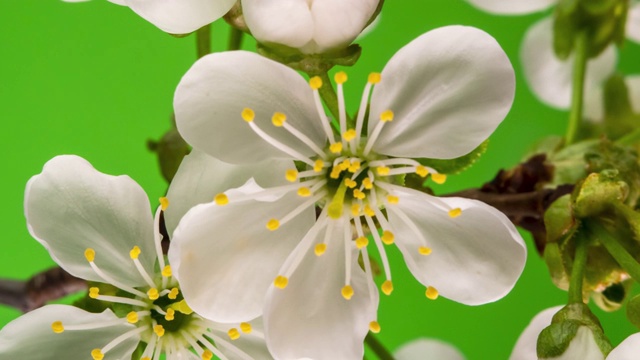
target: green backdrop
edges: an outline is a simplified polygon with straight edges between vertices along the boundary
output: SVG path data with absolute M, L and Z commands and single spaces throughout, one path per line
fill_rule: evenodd
M 24 188 L 29 177 L 40 172 L 44 163 L 57 154 L 77 154 L 87 159 L 100 171 L 111 174 L 127 174 L 140 183 L 154 203 L 166 189 L 153 154 L 146 149 L 146 139 L 157 139 L 169 128 L 173 92 L 179 80 L 195 59 L 195 37 L 175 38 L 160 31 L 128 9 L 100 0 L 75 4 L 52 0 L 3 0 L 0 4 L 0 123 L 1 189 L 0 224 L 1 228 L 0 277 L 24 279 L 55 264 L 43 247 L 30 237 L 26 227 L 22 205 Z M 346 87 L 347 105 L 354 111 L 369 71 L 380 71 L 394 52 L 417 36 L 436 27 L 453 24 L 471 25 L 483 29 L 498 39 L 514 64 L 518 83 L 515 102 L 509 115 L 492 137 L 488 152 L 475 166 L 463 174 L 450 177 L 446 185 L 435 190 L 443 192 L 477 186 L 493 177 L 499 168 L 514 166 L 536 139 L 549 134 L 563 134 L 568 113 L 551 109 L 539 103 L 526 86 L 519 62 L 519 44 L 527 28 L 544 14 L 515 17 L 500 17 L 480 12 L 461 0 L 393 0 L 386 3 L 378 27 L 360 42 L 363 48 L 362 56 L 356 67 L 346 69 L 350 79 Z M 424 297 L 424 289 L 408 272 L 396 248 L 390 251 L 395 290 L 391 296 L 381 296 L 379 321 L 382 327 L 379 337 L 391 350 L 417 337 L 437 337 L 455 345 L 470 359 L 506 359 L 520 333 L 533 316 L 542 309 L 563 303 L 567 295 L 551 284 L 545 265 L 535 252 L 529 237 L 525 234 L 530 253 L 524 273 L 510 294 L 496 303 L 475 307 L 464 306 L 442 298 L 432 301 Z M 634 331 L 622 311 L 607 314 L 595 309 L 614 346 Z M 620 68 L 627 73 L 637 72 L 640 46 L 628 42 L 620 53 Z M 227 25 L 220 21 L 213 25 L 214 51 L 226 50 Z M 20 315 L 18 311 L 0 305 L 0 327 Z M 246 38 L 244 48 L 254 51 L 256 43 Z

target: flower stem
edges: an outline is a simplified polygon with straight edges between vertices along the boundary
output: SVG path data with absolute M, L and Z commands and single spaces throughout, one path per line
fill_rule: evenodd
M 369 348 L 373 351 L 380 360 L 394 360 L 393 356 L 375 336 L 370 332 L 365 338 L 365 342 Z
M 339 112 L 337 95 L 329 77 L 327 73 L 323 72 L 318 75 L 322 80 L 322 85 L 319 89 L 319 93 L 325 104 L 329 109 L 333 117 L 331 122 L 333 126 L 339 133 L 343 131 L 340 127 L 338 122 L 339 116 Z
M 583 303 L 583 283 L 587 262 L 587 243 L 585 238 L 579 234 L 576 237 L 576 246 L 570 281 L 569 289 L 568 293 L 569 297 L 569 304 L 574 303 Z
M 198 59 L 202 57 L 211 53 L 211 25 L 206 25 L 196 31 L 196 35 L 197 57 Z
M 228 51 L 239 50 L 241 47 L 244 33 L 240 30 L 234 27 L 231 27 L 230 29 L 228 45 Z
M 587 62 L 587 52 L 589 43 L 589 39 L 586 32 L 582 32 L 576 37 L 575 55 L 573 73 L 571 109 L 567 131 L 565 137 L 565 146 L 571 145 L 575 141 L 580 122 L 582 121 L 582 113 L 584 97 L 584 86 Z
M 593 234 L 597 236 L 598 239 L 612 256 L 628 273 L 636 282 L 640 281 L 640 265 L 618 241 L 614 238 L 611 235 L 601 224 L 595 222 L 590 224 L 590 229 Z

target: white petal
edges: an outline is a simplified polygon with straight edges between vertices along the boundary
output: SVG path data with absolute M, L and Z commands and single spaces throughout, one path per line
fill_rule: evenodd
M 65 155 L 56 157 L 45 164 L 42 173 L 31 178 L 27 185 L 25 195 L 25 214 L 31 235 L 44 245 L 58 264 L 74 276 L 93 281 L 103 281 L 91 268 L 84 255 L 86 248 L 95 249 L 95 262 L 102 270 L 121 282 L 135 287 L 146 283 L 137 270 L 128 253 L 136 244 L 141 250 L 140 261 L 147 272 L 153 273 L 156 256 L 153 237 L 153 222 L 149 201 L 145 193 L 137 183 L 127 176 L 113 176 L 104 174 L 96 170 L 85 160 L 77 156 Z
M 640 43 L 640 3 L 637 3 L 629 9 L 629 13 L 627 18 L 626 27 L 626 34 L 627 38 L 637 43 Z
M 640 349 L 640 333 L 636 333 L 628 337 L 621 343 L 610 352 L 606 359 L 609 360 L 637 360 Z
M 518 339 L 510 357 L 510 360 L 538 360 L 537 351 L 537 340 L 539 335 L 542 330 L 550 325 L 553 317 L 563 306 L 552 307 L 539 313 L 532 319 Z
M 625 82 L 627 86 L 632 110 L 636 113 L 640 113 L 640 75 L 634 75 L 625 77 Z
M 432 339 L 421 338 L 405 344 L 394 352 L 394 359 L 399 360 L 464 360 L 465 358 L 457 349 L 447 343 L 438 340 Z
M 369 135 L 379 121 L 379 116 L 383 111 L 390 110 L 394 112 L 394 121 L 385 124 L 373 148 L 374 152 L 401 157 L 422 157 L 444 159 L 461 156 L 471 151 L 489 136 L 501 122 L 509 111 L 514 97 L 515 81 L 513 69 L 506 55 L 494 38 L 479 29 L 461 26 L 448 26 L 433 30 L 419 37 L 398 51 L 383 69 L 381 83 L 373 89 L 369 125 Z
M 72 306 L 64 305 L 48 305 L 23 315 L 6 325 L 0 332 L 0 359 L 21 359 L 38 360 L 61 359 L 90 359 L 92 349 L 101 348 L 117 337 L 136 327 L 123 320 L 121 324 L 101 328 L 93 330 L 67 330 L 61 333 L 54 333 L 52 329 L 52 322 L 61 321 L 64 325 L 99 324 L 113 321 L 118 319 L 109 309 L 101 313 L 90 313 Z M 105 358 L 110 359 L 130 359 L 140 340 L 138 336 L 133 336 L 120 344 L 108 352 Z
M 438 198 L 410 189 L 404 189 L 395 193 L 401 199 L 397 205 L 389 207 L 389 221 L 396 236 L 396 242 L 411 272 L 423 285 L 435 287 L 442 296 L 458 302 L 470 305 L 476 305 L 494 301 L 503 297 L 511 290 L 523 270 L 526 258 L 526 247 L 521 237 L 506 216 L 494 208 L 479 201 L 460 198 Z M 402 210 L 423 236 L 432 252 L 429 256 L 421 255 L 418 250 L 420 246 L 425 246 L 415 232 L 392 210 L 396 206 Z M 460 208 L 463 212 L 457 218 L 451 218 L 448 213 L 448 209 Z
M 353 297 L 345 301 L 340 292 L 345 283 L 345 247 L 342 241 L 344 228 L 341 221 L 337 221 L 325 253 L 319 257 L 314 254 L 313 248 L 308 249 L 300 265 L 291 276 L 286 288 L 278 289 L 272 286 L 268 293 L 264 313 L 265 331 L 269 349 L 275 358 L 282 360 L 308 358 L 319 360 L 326 359 L 361 359 L 363 355 L 363 341 L 369 330 L 369 323 L 377 318 L 378 292 L 369 293 L 367 282 L 372 280 L 360 269 L 357 260 L 357 253 L 353 250 L 351 258 Z M 285 267 L 306 247 L 298 247 L 287 261 Z M 323 242 L 325 230 L 316 233 L 314 243 Z
M 243 0 L 242 4 L 244 19 L 253 36 L 260 42 L 282 44 L 290 47 L 297 48 L 302 47 L 312 41 L 314 33 L 314 25 L 310 7 L 307 0 Z
M 292 158 L 269 144 L 256 134 L 242 118 L 241 113 L 244 108 L 252 108 L 255 112 L 255 123 L 264 131 L 284 144 L 307 156 L 315 154 L 312 150 L 282 127 L 274 127 L 271 122 L 272 115 L 276 112 L 284 113 L 287 117 L 287 122 L 305 134 L 320 147 L 324 147 L 326 140 L 309 85 L 292 69 L 253 53 L 242 51 L 214 53 L 197 61 L 182 79 L 175 93 L 174 105 L 178 130 L 188 143 L 210 155 L 229 163 L 253 163 L 263 161 L 268 158 Z
M 485 11 L 496 14 L 513 15 L 526 14 L 544 10 L 545 9 L 558 2 L 558 0 L 507 0 L 509 1 L 501 0 L 466 0 L 473 5 Z
M 317 45 L 316 51 L 318 53 L 337 48 L 348 46 L 362 31 L 365 27 L 378 6 L 378 0 L 352 0 L 348 1 L 340 0 L 314 0 L 311 6 L 311 10 L 315 27 L 314 34 L 314 40 Z
M 553 20 L 550 16 L 530 27 L 523 41 L 520 54 L 525 77 L 534 94 L 544 103 L 553 107 L 561 109 L 568 109 L 571 103 L 572 83 L 573 55 L 563 62 L 557 58 L 553 49 Z M 588 61 L 585 82 L 585 93 L 589 92 L 590 88 L 602 86 L 603 81 L 613 72 L 617 60 L 617 56 L 614 48 L 609 46 L 598 58 Z
M 216 20 L 224 15 L 235 4 L 236 0 L 141 0 L 125 0 L 126 4 L 139 15 L 165 32 L 173 34 L 188 34 Z
M 232 341 L 228 339 L 228 329 L 239 326 L 235 324 L 231 326 L 228 324 L 218 324 L 210 329 L 219 336 L 227 342 L 217 342 L 216 347 L 230 360 L 243 360 L 247 358 L 238 356 L 238 350 L 250 356 L 251 359 L 270 360 L 273 358 L 268 350 L 264 336 L 264 328 L 262 318 L 258 318 L 249 322 L 253 330 L 249 333 L 241 332 L 241 336 L 237 339 Z M 235 349 L 230 348 L 235 346 Z
M 192 207 L 198 204 L 211 202 L 217 194 L 242 185 L 249 179 L 253 177 L 260 186 L 267 187 L 282 185 L 286 180 L 284 174 L 287 169 L 296 168 L 291 161 L 277 160 L 267 160 L 256 164 L 246 165 L 234 165 L 223 162 L 195 149 L 185 157 L 168 189 L 167 196 L 170 205 L 165 212 L 165 221 L 168 233 L 172 234 L 182 216 Z
M 237 322 L 251 320 L 261 314 L 265 294 L 269 286 L 274 280 L 281 265 L 315 221 L 315 211 L 311 206 L 298 216 L 275 231 L 269 231 L 265 225 L 272 218 L 280 219 L 302 201 L 295 193 L 273 202 L 263 202 L 251 200 L 219 206 L 212 203 L 199 205 L 190 210 L 182 219 L 175 231 L 169 253 L 169 257 L 174 273 L 179 280 L 184 297 L 192 309 L 201 315 L 211 320 L 221 322 Z
M 605 357 L 595 341 L 593 333 L 589 328 L 585 326 L 579 327 L 575 336 L 571 341 L 568 347 L 562 355 L 558 357 L 554 357 L 553 360 L 574 360 L 578 359 L 583 360 L 604 360 Z

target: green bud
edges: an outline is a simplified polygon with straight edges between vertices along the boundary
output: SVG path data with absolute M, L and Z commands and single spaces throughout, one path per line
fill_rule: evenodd
M 574 210 L 577 217 L 584 217 L 597 216 L 604 212 L 609 210 L 614 202 L 624 201 L 629 192 L 628 185 L 624 182 L 616 180 L 618 172 L 615 170 L 605 171 L 598 173 L 592 173 L 580 184 L 574 204 Z
M 545 228 L 547 232 L 547 243 L 556 242 L 572 237 L 577 228 L 578 223 L 574 216 L 573 209 L 573 205 L 570 194 L 567 194 L 554 201 L 544 214 L 544 218 Z
M 174 127 L 164 134 L 162 138 L 156 142 L 148 139 L 147 145 L 148 149 L 157 154 L 162 175 L 167 182 L 171 182 L 182 160 L 190 151 L 189 146 Z

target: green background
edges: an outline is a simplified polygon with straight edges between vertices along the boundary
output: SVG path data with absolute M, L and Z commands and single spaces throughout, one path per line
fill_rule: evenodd
M 0 277 L 24 279 L 55 264 L 45 249 L 30 237 L 26 227 L 22 205 L 24 188 L 28 178 L 40 172 L 45 162 L 58 154 L 77 154 L 87 159 L 100 171 L 111 174 L 128 174 L 145 189 L 154 204 L 166 189 L 153 154 L 146 149 L 146 139 L 157 139 L 169 128 L 173 92 L 180 78 L 195 60 L 195 37 L 175 38 L 160 31 L 128 9 L 100 0 L 76 4 L 52 0 L 3 0 L 0 6 L 0 125 L 0 174 L 0 224 L 1 228 Z M 461 175 L 451 176 L 446 185 L 435 190 L 445 192 L 477 186 L 493 177 L 497 170 L 515 165 L 534 141 L 545 135 L 564 133 L 568 113 L 551 109 L 539 103 L 530 92 L 522 76 L 518 53 L 519 45 L 527 28 L 546 14 L 512 17 L 500 17 L 480 12 L 461 0 L 442 0 L 422 1 L 394 0 L 386 2 L 378 28 L 360 41 L 364 51 L 356 67 L 345 69 L 349 76 L 346 91 L 348 108 L 354 112 L 368 72 L 381 70 L 388 59 L 405 44 L 430 29 L 451 24 L 474 25 L 493 35 L 505 49 L 516 69 L 517 79 L 516 99 L 509 115 L 492 137 L 488 152 L 473 168 Z M 425 298 L 424 289 L 408 272 L 396 248 L 390 251 L 395 290 L 390 297 L 381 295 L 379 318 L 382 328 L 379 338 L 391 349 L 418 337 L 438 338 L 454 344 L 470 359 L 506 359 L 520 333 L 538 311 L 565 302 L 566 294 L 552 286 L 545 266 L 531 245 L 530 236 L 524 235 L 530 250 L 524 273 L 510 294 L 496 303 L 475 307 L 464 306 L 442 298 L 432 301 Z M 623 311 L 608 314 L 595 310 L 614 346 L 635 330 L 626 320 Z M 628 74 L 638 70 L 639 46 L 628 42 L 620 53 L 620 69 Z M 213 25 L 214 51 L 225 51 L 228 28 L 223 21 Z M 18 311 L 0 305 L 0 327 L 20 315 Z M 245 49 L 255 50 L 255 42 L 245 38 Z

